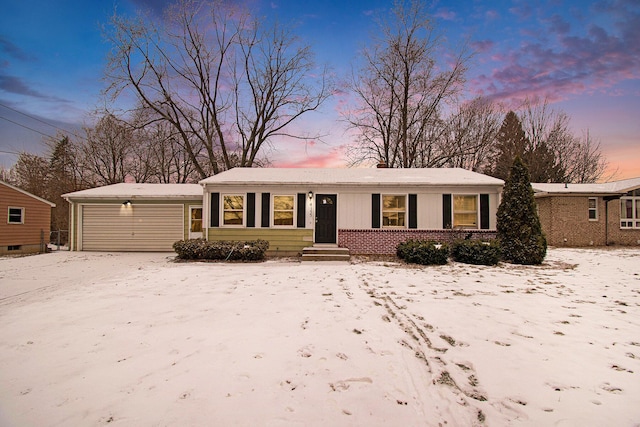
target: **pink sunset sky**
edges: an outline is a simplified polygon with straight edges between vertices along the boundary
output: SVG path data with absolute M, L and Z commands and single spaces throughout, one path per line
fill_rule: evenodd
M 466 40 L 476 52 L 468 72 L 464 98 L 469 99 L 482 95 L 509 106 L 515 106 L 526 98 L 547 98 L 552 108 L 566 112 L 571 118 L 571 127 L 576 135 L 588 132 L 598 142 L 609 164 L 607 178 L 622 179 L 640 176 L 640 4 L 635 0 L 588 1 L 572 0 L 551 0 L 533 3 L 522 0 L 485 1 L 430 1 L 432 14 L 446 44 L 454 47 Z M 113 12 L 114 4 L 120 13 L 134 13 L 135 9 L 146 8 L 159 12 L 169 2 L 158 0 L 121 0 L 113 3 L 74 1 L 56 5 L 44 0 L 4 4 L 0 24 L 0 167 L 11 167 L 19 151 L 44 152 L 43 140 L 61 131 L 75 132 L 90 120 L 89 112 L 99 106 L 104 64 L 109 47 L 102 39 L 100 27 Z M 338 81 L 343 80 L 359 60 L 359 49 L 368 43 L 375 28 L 373 16 L 392 8 L 392 1 L 340 1 L 248 0 L 250 7 L 266 18 L 294 24 L 299 37 L 314 48 L 318 64 L 331 66 Z M 294 123 L 293 133 L 323 136 L 308 143 L 286 140 L 273 141 L 271 156 L 274 166 L 346 167 L 345 147 L 354 141 L 338 112 L 351 101 L 347 92 L 339 92 L 319 110 Z

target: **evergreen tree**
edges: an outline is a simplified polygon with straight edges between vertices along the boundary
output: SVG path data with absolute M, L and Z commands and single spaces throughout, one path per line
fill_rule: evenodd
M 541 264 L 546 254 L 547 245 L 538 216 L 528 170 L 522 159 L 518 156 L 515 160 L 503 190 L 502 200 L 497 212 L 497 236 L 500 242 L 504 260 L 517 264 Z
M 513 111 L 509 111 L 504 120 L 496 138 L 496 149 L 490 170 L 487 171 L 490 175 L 504 180 L 508 180 L 509 172 L 515 158 L 519 156 L 522 157 L 529 144 L 528 140 L 523 129 L 521 121 Z

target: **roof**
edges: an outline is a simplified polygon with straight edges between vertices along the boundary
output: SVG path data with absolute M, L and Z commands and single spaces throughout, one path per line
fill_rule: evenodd
M 385 168 L 234 168 L 203 180 L 199 183 L 204 185 L 219 184 L 247 184 L 251 185 L 278 184 L 313 185 L 405 185 L 491 185 L 502 186 L 505 181 L 460 168 L 413 168 L 409 169 Z
M 138 198 L 147 199 L 173 199 L 196 198 L 202 197 L 203 193 L 202 187 L 197 184 L 169 184 L 147 183 L 120 183 L 64 194 L 63 197 L 68 200 L 79 199 L 134 199 Z
M 531 183 L 534 192 L 546 194 L 562 194 L 566 195 L 573 194 L 623 194 L 629 191 L 640 187 L 640 177 L 605 183 L 596 183 L 578 184 L 570 183 L 566 184 L 562 183 Z
M 11 189 L 16 191 L 33 198 L 43 203 L 50 205 L 52 207 L 56 207 L 55 203 L 50 202 L 44 199 L 34 195 L 26 191 L 2 181 L 0 181 L 0 185 L 1 184 Z

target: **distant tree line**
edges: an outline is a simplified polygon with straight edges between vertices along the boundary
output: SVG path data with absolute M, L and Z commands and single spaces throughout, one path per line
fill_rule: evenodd
M 320 135 L 290 133 L 291 124 L 318 108 L 335 92 L 336 82 L 326 66 L 316 65 L 311 47 L 298 39 L 290 27 L 257 19 L 236 5 L 221 1 L 178 0 L 159 18 L 141 13 L 133 19 L 115 14 L 104 31 L 113 48 L 105 72 L 107 105 L 133 104 L 124 112 L 109 108 L 97 113 L 94 124 L 86 127 L 81 135 L 59 135 L 49 142 L 49 152 L 42 156 L 22 152 L 14 168 L 0 171 L 0 178 L 57 204 L 51 229 L 67 229 L 68 209 L 60 194 L 86 188 L 123 182 L 190 183 L 237 166 L 251 167 L 270 165 L 269 150 L 282 137 L 293 138 L 303 143 Z M 456 51 L 448 51 L 423 0 L 396 0 L 393 9 L 377 19 L 378 27 L 347 80 L 353 102 L 344 110 L 342 118 L 357 135 L 346 151 L 350 165 L 383 163 L 392 168 L 459 167 L 506 179 L 516 156 L 527 165 L 532 182 L 595 182 L 603 176 L 607 164 L 598 144 L 587 133 L 575 136 L 570 129 L 570 119 L 564 112 L 552 109 L 547 100 L 527 100 L 512 112 L 486 98 L 462 101 L 466 73 L 473 55 L 464 45 Z

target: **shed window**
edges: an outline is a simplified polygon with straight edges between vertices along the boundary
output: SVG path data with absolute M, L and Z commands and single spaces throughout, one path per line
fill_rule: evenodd
M 478 228 L 478 212 L 477 195 L 453 195 L 453 228 Z
M 289 195 L 285 196 L 280 195 L 273 197 L 273 216 L 274 226 L 293 226 L 294 224 L 295 197 L 293 195 Z
M 588 217 L 590 221 L 595 221 L 598 219 L 597 204 L 597 198 L 589 198 L 588 201 Z
M 383 227 L 405 227 L 406 211 L 406 195 L 382 195 L 382 221 Z
M 243 225 L 244 213 L 244 195 L 223 195 L 223 225 Z
M 23 224 L 24 222 L 24 208 L 14 207 L 9 207 L 8 210 L 8 223 L 11 224 Z

